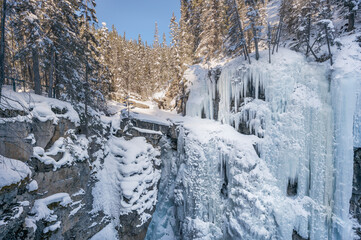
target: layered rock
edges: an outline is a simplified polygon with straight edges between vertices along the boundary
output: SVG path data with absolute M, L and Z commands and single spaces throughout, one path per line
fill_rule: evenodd
M 57 117 L 55 122 L 54 118 L 45 120 L 36 116 L 12 116 L 0 119 L 0 158 L 11 158 L 20 160 L 32 168 L 32 176 L 24 179 L 17 183 L 0 188 L 0 239 L 87 239 L 102 229 L 110 221 L 101 213 L 92 213 L 93 196 L 91 191 L 94 184 L 91 171 L 91 157 L 78 159 L 74 151 L 79 149 L 79 143 L 73 139 L 77 123 L 63 114 L 67 111 L 57 111 L 52 109 Z M 44 152 L 48 152 L 58 140 L 63 138 L 67 140 L 59 153 L 53 156 L 54 162 L 59 162 L 67 152 L 74 158 L 74 162 L 68 162 L 54 171 L 54 164 L 33 157 L 33 147 L 44 148 Z M 61 205 L 61 201 L 44 206 L 52 211 L 52 215 L 40 217 L 41 213 L 35 209 L 36 202 L 54 196 L 60 193 L 67 194 L 71 202 L 65 205 Z M 99 148 L 96 144 L 88 143 L 91 147 Z M 84 149 L 86 156 L 89 149 Z
M 351 213 L 358 221 L 361 225 L 361 148 L 358 148 L 354 150 L 354 169 L 353 182 L 353 186 L 352 197 L 350 201 L 350 211 Z M 357 230 L 357 234 L 361 237 L 361 230 L 359 227 Z

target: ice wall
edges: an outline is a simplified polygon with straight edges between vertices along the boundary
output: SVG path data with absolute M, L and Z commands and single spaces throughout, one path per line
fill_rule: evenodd
M 359 148 L 361 148 L 361 83 L 359 83 L 358 86 L 358 91 L 356 94 L 356 99 L 357 103 L 355 111 L 354 120 L 354 131 L 353 129 L 354 135 L 354 147 Z
M 208 69 L 199 65 L 189 70 L 185 76 L 192 85 L 187 108 L 187 115 L 213 119 L 216 100 L 219 96 L 218 121 L 231 125 L 241 132 L 245 133 L 244 124 L 249 130 L 246 134 L 253 134 L 262 139 L 258 146 L 261 156 L 276 181 L 275 185 L 290 204 L 300 205 L 305 214 L 293 215 L 276 207 L 273 211 L 277 227 L 277 239 L 290 239 L 295 232 L 304 238 L 317 239 L 353 239 L 352 223 L 348 212 L 352 186 L 352 135 L 354 110 L 356 101 L 353 80 L 345 81 L 346 77 L 354 80 L 356 76 L 348 76 L 338 70 L 331 72 L 326 65 L 308 63 L 304 57 L 291 51 L 284 49 L 274 57 L 272 64 L 268 64 L 266 56 L 251 65 L 246 64 L 240 59 L 236 59 L 221 67 L 222 73 L 218 81 L 214 80 Z M 263 239 L 256 237 L 252 239 Z
M 349 218 L 349 200 L 352 194 L 352 186 L 354 162 L 354 153 L 353 148 L 361 148 L 361 56 L 361 49 L 355 35 L 349 35 L 342 38 L 343 50 L 338 53 L 335 58 L 335 63 L 332 70 L 332 107 L 333 105 L 335 123 L 334 132 L 335 145 L 334 150 L 334 165 L 335 169 L 334 174 L 334 200 L 333 213 L 335 217 L 333 220 L 333 227 L 332 235 L 333 239 L 351 239 L 349 236 L 352 226 L 351 224 L 345 224 L 343 220 Z M 357 185 L 353 189 L 357 192 Z M 357 179 L 359 175 L 353 176 Z M 358 174 L 356 165 L 356 173 Z M 356 179 L 355 183 L 359 182 Z
M 355 108 L 355 104 L 350 104 L 356 102 L 355 83 L 355 79 L 348 75 L 339 75 L 336 69 L 336 74 L 333 80 L 332 87 L 332 93 L 335 122 L 334 137 L 335 141 L 334 156 L 334 196 L 333 200 L 334 202 L 333 211 L 334 217 L 333 222 L 334 227 L 332 233 L 333 239 L 351 239 L 349 234 L 352 230 L 352 224 L 344 224 L 345 220 L 350 218 L 349 211 L 350 206 L 349 203 L 352 193 L 353 167 L 353 119 Z M 349 81 L 343 81 L 345 77 Z
M 173 146 L 169 140 L 164 143 L 162 154 L 163 166 L 157 208 L 148 231 L 146 239 L 235 239 L 278 239 L 277 226 L 273 213 L 276 208 L 279 213 L 287 211 L 290 216 L 303 215 L 302 203 L 298 201 L 290 202 L 276 186 L 276 180 L 271 174 L 264 161 L 259 158 L 254 148 L 257 137 L 238 134 L 234 128 L 215 121 L 187 118 L 178 126 L 178 137 L 177 146 Z M 289 237 L 292 233 L 292 226 L 290 226 Z

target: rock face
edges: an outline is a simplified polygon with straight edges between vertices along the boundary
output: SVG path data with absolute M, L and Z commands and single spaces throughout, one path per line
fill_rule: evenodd
M 358 221 L 361 225 L 361 148 L 359 148 L 354 150 L 354 171 L 353 184 L 353 188 L 352 197 L 350 203 L 350 211 L 351 213 Z M 361 238 L 361 229 L 357 229 L 357 233 Z
M 0 123 L 0 154 L 6 157 L 20 160 L 27 161 L 31 157 L 32 153 L 32 140 L 30 134 L 33 134 L 36 142 L 36 146 L 44 148 L 49 148 L 56 140 L 65 135 L 65 133 L 70 129 L 75 129 L 75 124 L 68 120 L 63 118 L 60 118 L 58 123 L 54 125 L 53 121 L 49 120 L 45 122 L 42 122 L 37 119 L 32 119 L 32 121 L 28 121 L 18 122 L 19 121 L 9 122 L 7 121 Z
M 36 119 L 35 118 L 32 125 L 32 129 L 35 137 L 37 147 L 38 146 L 44 148 L 50 148 L 57 139 L 64 136 L 67 131 L 71 129 L 75 129 L 75 124 L 68 120 L 63 118 L 60 118 L 58 123 L 54 125 L 53 121 L 50 121 L 42 122 Z
M 7 187 L 0 189 L 0 239 L 89 239 L 109 224 L 112 220 L 101 211 L 94 211 L 94 200 L 93 191 L 97 180 L 96 175 L 99 170 L 96 166 L 98 163 L 103 164 L 106 156 L 100 157 L 96 154 L 103 149 L 104 145 L 99 139 L 106 141 L 111 135 L 107 126 L 102 126 L 97 132 L 102 132 L 103 136 L 90 140 L 84 152 L 78 147 L 76 139 L 78 130 L 76 125 L 68 119 L 59 117 L 57 121 L 40 121 L 36 118 L 23 121 L 9 121 L 0 123 L 0 155 L 25 162 L 32 170 L 32 177 Z M 120 121 L 120 129 L 115 133 L 116 137 L 130 140 L 136 137 L 143 137 L 155 148 L 159 148 L 160 142 L 163 137 L 173 140 L 177 138 L 176 127 L 165 124 L 136 119 L 126 120 Z M 121 239 L 145 239 L 151 218 L 144 222 L 137 211 L 119 216 L 119 224 L 116 229 Z M 52 163 L 47 162 L 49 158 L 56 162 L 60 162 L 65 160 L 70 151 L 73 162 L 66 162 L 55 168 Z M 46 202 L 42 209 L 50 212 L 45 216 L 41 216 L 41 212 L 37 211 L 35 206 L 43 201 Z M 71 202 L 66 204 L 62 199 L 53 200 L 60 194 L 70 196 Z M 44 150 L 44 155 L 32 155 L 35 148 Z M 155 210 L 155 208 L 144 210 L 147 215 L 151 216 Z M 65 139 L 63 146 L 58 146 L 60 139 Z M 77 155 L 88 155 L 85 160 Z M 160 172 L 160 165 L 155 166 Z M 29 187 L 31 181 L 34 187 Z M 156 181 L 153 188 L 158 185 Z M 154 189 L 147 189 L 148 192 Z
M 26 191 L 26 186 L 29 179 L 26 179 L 17 185 L 13 185 L 8 187 L 5 187 L 0 190 L 0 221 L 7 221 L 7 224 L 0 224 L 0 239 L 17 239 L 17 236 L 21 238 L 24 234 L 22 228 L 22 223 L 25 219 L 26 215 L 29 211 L 29 206 L 23 206 L 19 203 L 22 199 L 22 197 Z
M 139 215 L 135 212 L 133 212 L 127 215 L 122 215 L 120 218 L 120 225 L 122 226 L 119 230 L 119 236 L 120 234 L 122 240 L 143 240 L 146 236 L 148 228 L 150 221 L 144 224 L 141 223 L 139 219 Z M 154 210 L 150 212 L 149 213 L 149 214 L 153 214 Z M 141 225 L 142 225 L 142 227 L 134 227 Z
M 7 157 L 24 161 L 28 160 L 32 154 L 31 140 L 26 140 L 26 139 L 31 131 L 31 124 L 27 122 L 4 122 L 0 124 L 0 154 Z
M 113 212 L 120 212 L 120 214 L 112 216 L 114 222 L 116 222 L 118 235 L 120 239 L 133 240 L 140 240 L 145 238 L 151 221 L 151 217 L 154 212 L 158 194 L 161 164 L 161 158 L 163 158 L 163 145 L 164 139 L 176 141 L 177 135 L 176 126 L 165 123 L 148 121 L 140 119 L 133 118 L 131 119 L 123 119 L 120 125 L 120 128 L 113 137 L 109 139 L 105 151 L 105 159 L 104 168 L 100 170 L 99 177 L 99 182 L 100 186 L 112 185 L 117 184 L 119 189 L 117 193 L 112 191 L 116 186 L 112 187 L 108 193 L 113 197 L 107 199 L 119 199 L 116 203 L 111 202 Z M 139 180 L 138 186 L 135 192 L 139 192 L 139 196 L 131 194 L 122 186 L 130 179 Z M 148 154 L 144 148 L 144 143 L 140 142 L 135 149 L 125 143 L 126 139 L 130 144 L 140 137 L 144 137 L 148 145 Z M 127 153 L 136 151 L 135 158 L 125 156 Z M 112 180 L 104 178 L 104 173 L 113 176 L 112 178 L 117 180 Z M 123 170 L 128 168 L 131 163 L 131 173 Z M 142 164 L 144 161 L 152 163 L 150 167 L 146 164 Z M 142 165 L 143 171 L 137 170 L 139 165 Z M 97 182 L 96 189 L 100 189 Z M 139 204 L 146 207 L 139 208 Z M 122 149 L 128 149 L 124 153 Z M 147 179 L 145 182 L 140 179 Z M 107 149 L 112 146 L 108 152 Z M 109 169 L 108 166 L 114 166 Z M 105 206 L 110 205 L 107 202 Z M 157 154 L 152 151 L 156 150 Z
M 0 191 L 0 239 L 88 239 L 103 228 L 110 221 L 101 213 L 91 213 L 93 201 L 92 190 L 94 183 L 91 171 L 91 157 L 88 162 L 76 162 L 70 165 L 65 165 L 56 171 L 53 171 L 53 166 L 42 162 L 37 159 L 32 157 L 33 153 L 33 147 L 37 146 L 48 150 L 59 138 L 66 137 L 68 130 L 75 129 L 75 124 L 69 120 L 64 118 L 59 118 L 56 124 L 50 120 L 42 122 L 34 118 L 23 121 L 7 121 L 0 123 L 0 155 L 10 158 L 21 160 L 29 165 L 33 170 L 32 179 L 26 179 L 16 184 L 4 187 Z M 52 212 L 49 217 L 36 221 L 36 230 L 27 224 L 30 218 L 37 215 L 32 209 L 36 201 L 59 194 L 57 193 L 68 193 L 73 203 L 63 206 L 57 203 L 53 203 L 47 206 Z M 97 151 L 91 148 L 100 148 L 95 144 L 90 143 L 89 151 Z M 36 189 L 30 189 L 29 185 L 30 181 L 35 181 Z M 59 222 L 61 228 L 52 230 L 52 226 L 54 227 Z M 59 160 L 64 154 L 60 153 L 58 157 L 54 156 L 54 160 Z
M 310 239 L 306 239 L 300 236 L 297 232 L 297 231 L 294 230 L 292 236 L 292 240 L 308 240 Z

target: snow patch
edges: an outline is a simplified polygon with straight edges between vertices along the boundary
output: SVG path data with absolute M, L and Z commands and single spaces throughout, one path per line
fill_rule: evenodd
M 60 137 L 53 145 L 50 149 L 46 151 L 40 147 L 33 147 L 33 156 L 43 163 L 47 165 L 54 165 L 53 170 L 55 171 L 65 165 L 72 165 L 76 161 L 83 161 L 89 158 L 88 152 L 87 151 L 89 142 L 85 135 L 74 135 L 64 138 Z M 57 162 L 53 157 L 50 157 L 58 154 L 62 154 L 62 158 Z
M 33 93 L 19 92 L 15 92 L 8 86 L 4 86 L 3 91 L 2 89 L 3 98 L 0 104 L 1 109 L 17 110 L 22 111 L 28 115 L 24 116 L 20 116 L 9 118 L 1 118 L 0 122 L 17 121 L 26 121 L 32 118 L 36 118 L 40 121 L 44 122 L 49 120 L 54 122 L 55 125 L 59 120 L 59 118 L 63 118 L 68 119 L 72 122 L 79 126 L 80 120 L 78 115 L 70 103 L 64 102 L 59 100 L 38 95 Z
M 118 234 L 115 228 L 111 222 L 110 224 L 109 224 L 99 232 L 93 236 L 90 240 L 102 240 L 106 239 L 109 240 L 113 240 L 119 239 Z
M 26 187 L 29 192 L 32 192 L 38 190 L 38 184 L 36 180 L 32 180 Z
M 65 207 L 69 205 L 72 201 L 68 193 L 58 193 L 53 195 L 52 195 L 42 199 L 35 200 L 34 205 L 30 212 L 34 216 L 29 216 L 25 219 L 25 223 L 28 228 L 33 228 L 35 232 L 37 228 L 36 223 L 36 222 L 40 220 L 43 220 L 47 222 L 53 222 L 57 220 L 57 215 L 53 215 L 54 211 L 54 210 L 49 209 L 48 206 L 49 205 L 53 203 L 58 203 L 62 206 Z M 57 223 L 51 226 L 46 230 L 48 231 L 53 231 L 60 227 L 60 222 L 57 222 Z M 44 230 L 45 231 L 46 227 Z
M 31 177 L 31 171 L 27 165 L 21 161 L 7 158 L 1 155 L 0 156 L 0 189 L 1 189 L 6 186 L 9 186 L 13 184 L 16 184 L 28 177 Z

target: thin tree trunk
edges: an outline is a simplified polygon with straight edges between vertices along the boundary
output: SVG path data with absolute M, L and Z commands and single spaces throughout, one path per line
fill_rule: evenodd
M 243 49 L 245 56 L 245 58 L 249 58 L 248 59 L 249 64 L 251 64 L 251 60 L 249 56 L 248 48 L 246 40 L 244 34 L 242 26 L 242 23 L 239 19 L 239 26 L 241 30 L 242 28 L 241 34 L 243 35 L 241 35 L 243 43 Z
M 5 29 L 6 11 L 6 0 L 3 0 L 2 14 L 1 25 L 1 34 L 0 53 L 0 101 L 1 103 L 2 91 L 2 85 L 4 84 L 5 78 Z
M 280 23 L 279 23 L 277 28 L 275 40 L 273 46 L 272 54 L 274 54 L 275 49 L 277 44 L 278 38 L 280 27 Z
M 251 27 L 252 25 L 253 37 L 255 46 L 256 56 L 256 60 L 259 60 L 259 53 L 258 42 L 258 38 L 256 29 L 254 24 L 252 21 Z
M 60 94 L 59 83 L 60 79 L 58 65 L 58 56 L 55 52 L 54 55 L 55 61 L 54 70 L 55 80 L 53 85 L 54 91 L 53 97 L 58 99 L 60 98 Z
M 241 39 L 243 47 L 243 49 L 245 56 L 246 60 L 248 57 L 249 63 L 250 65 L 251 63 L 251 61 L 249 56 L 246 42 L 242 25 L 238 11 L 238 6 L 236 0 L 233 0 L 236 13 L 238 27 L 241 34 Z
M 15 53 L 14 51 L 11 57 L 12 61 L 12 69 L 11 76 L 15 78 L 18 78 L 18 74 L 19 75 L 16 67 L 15 66 L 16 62 L 15 64 Z M 11 45 L 12 49 L 15 49 L 14 31 L 15 30 L 12 30 Z
M 35 48 L 32 48 L 32 52 L 33 70 L 35 90 L 35 94 L 41 95 L 42 92 L 40 79 L 39 62 L 38 48 L 37 47 L 33 47 Z
M 20 63 L 19 63 L 21 68 L 21 72 L 20 75 L 21 73 L 20 79 L 24 79 L 25 81 L 27 74 L 27 65 L 25 59 L 23 62 L 20 58 Z
M 349 32 L 353 30 L 354 29 L 355 19 L 355 11 L 352 9 L 354 8 L 353 4 L 349 3 L 350 4 L 349 7 L 348 22 L 348 27 L 347 31 Z
M 277 41 L 276 48 L 276 52 L 278 52 L 279 46 L 281 35 L 283 20 L 283 15 L 280 20 L 279 27 L 278 40 Z
M 29 80 L 31 82 L 35 82 L 33 81 L 34 77 L 33 79 L 33 73 L 31 69 L 31 67 L 26 61 L 26 65 L 28 70 Z M 26 80 L 26 79 L 27 78 L 23 79 Z
M 274 52 L 277 46 L 277 50 L 276 50 L 278 53 L 278 47 L 280 39 L 281 33 L 282 24 L 283 20 L 283 16 L 281 16 L 280 19 L 278 26 L 278 27 L 276 35 L 276 39 L 273 46 L 272 54 L 274 54 Z
M 309 15 L 308 20 L 308 25 L 307 29 L 308 27 L 307 32 L 308 30 L 307 35 L 307 39 L 308 43 L 307 45 L 306 56 L 307 56 L 310 50 L 309 46 L 310 46 L 311 30 L 311 19 Z
M 324 25 L 325 29 L 326 37 L 328 49 L 330 60 L 331 67 L 333 65 L 332 52 L 331 54 L 330 41 L 329 39 L 327 26 L 326 24 Z
M 50 98 L 54 97 L 53 94 L 53 76 L 55 61 L 55 52 L 53 48 L 51 51 L 51 61 L 49 73 L 49 80 L 48 97 Z
M 314 52 L 312 48 L 309 44 L 308 42 L 308 44 L 310 51 L 315 58 L 317 62 L 318 60 L 319 62 L 319 58 L 317 56 Z

